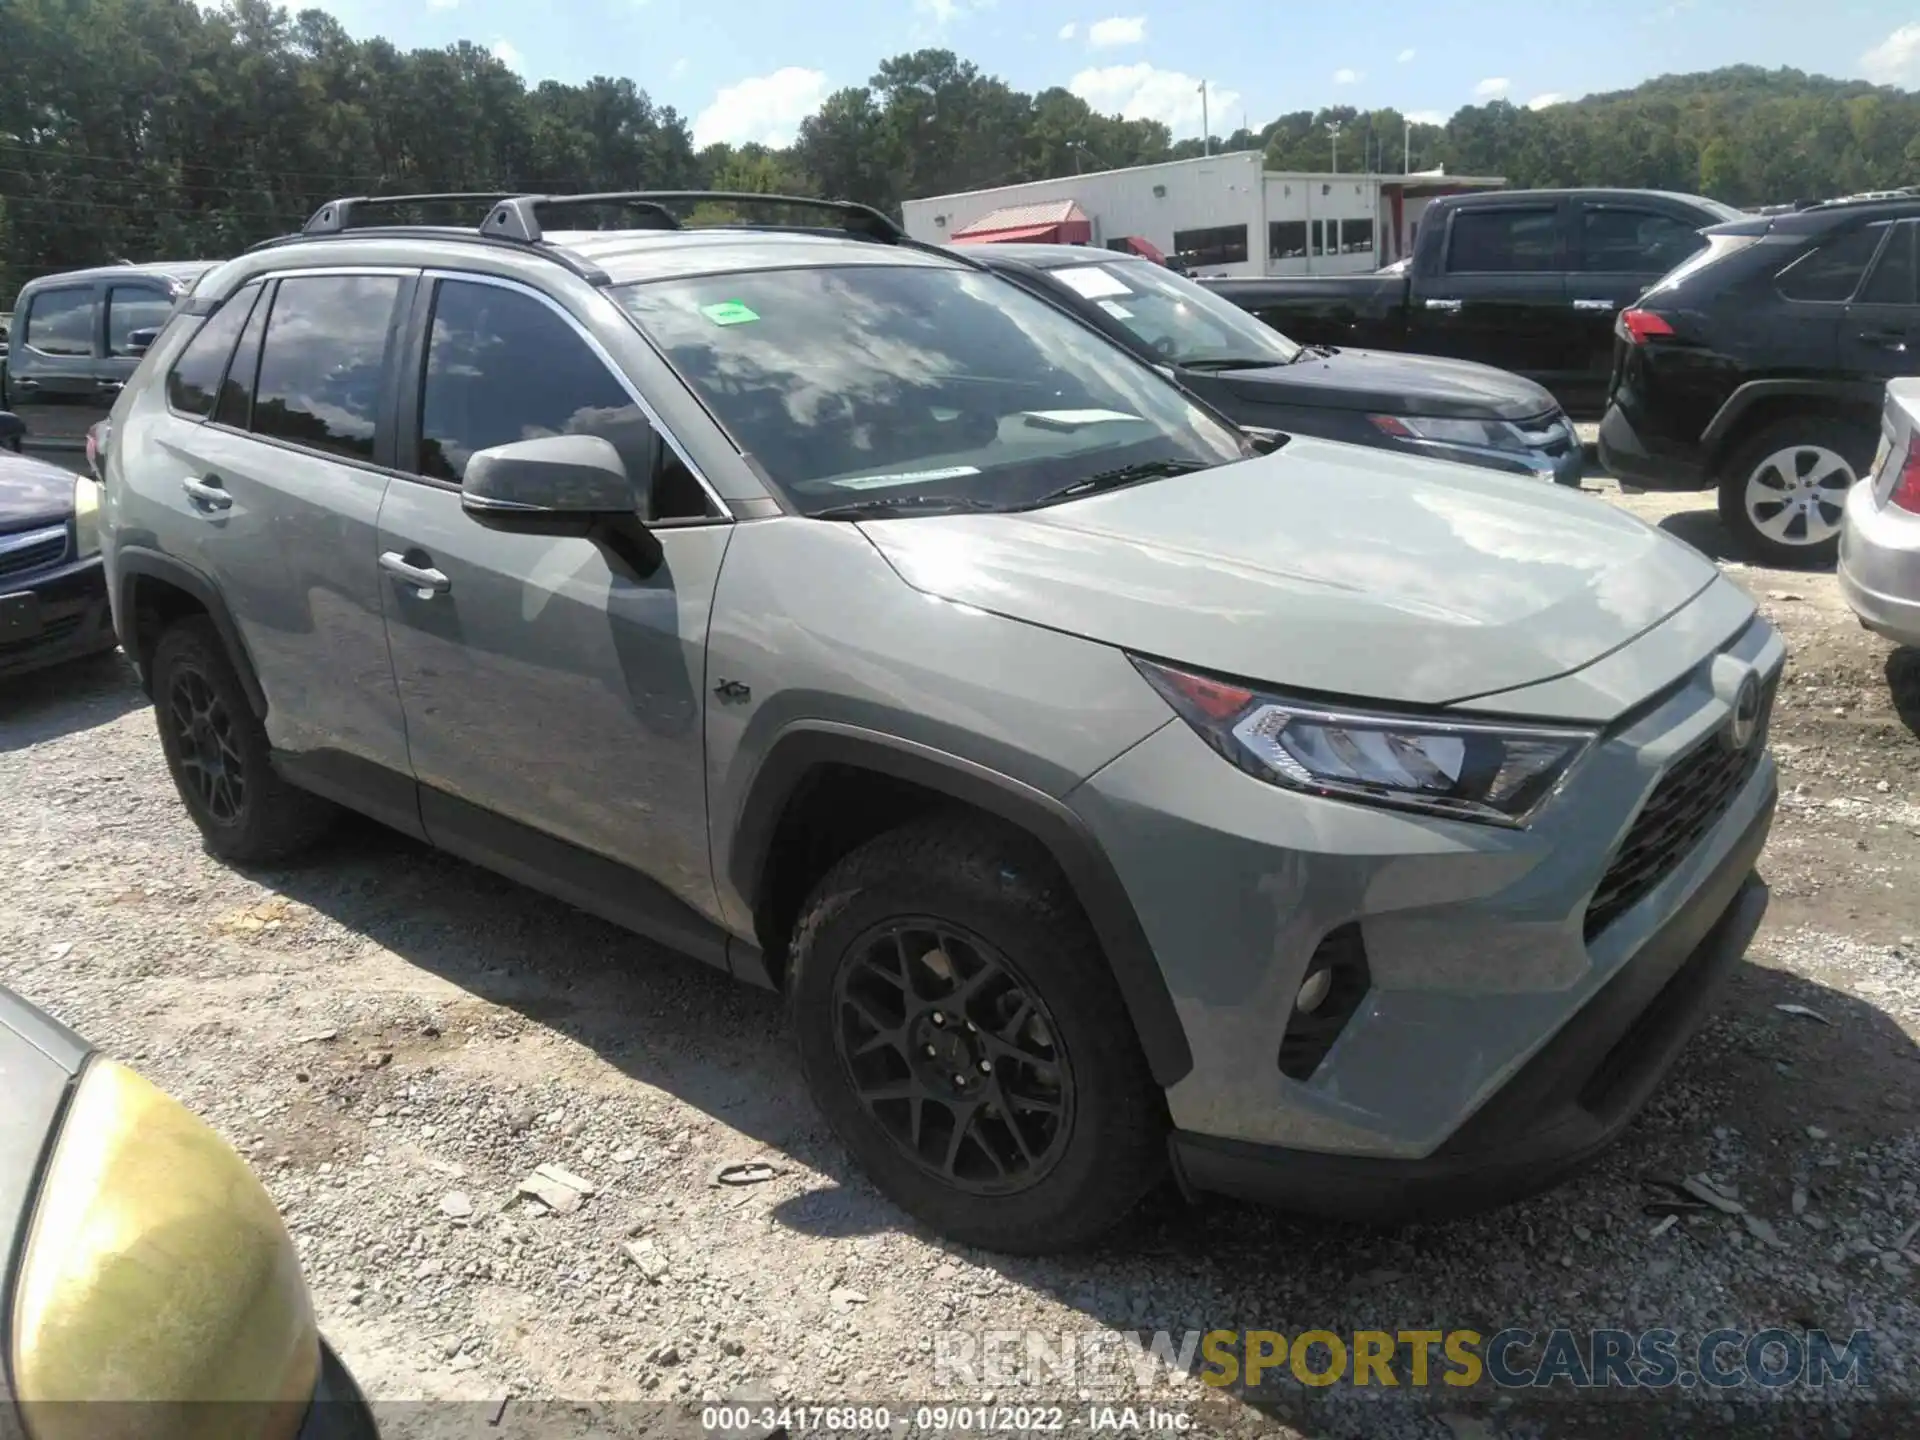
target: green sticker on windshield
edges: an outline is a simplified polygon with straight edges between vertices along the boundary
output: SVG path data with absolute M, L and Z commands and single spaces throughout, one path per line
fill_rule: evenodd
M 742 302 L 730 300 L 702 306 L 702 314 L 717 325 L 727 326 L 757 321 L 761 318 L 756 312 Z

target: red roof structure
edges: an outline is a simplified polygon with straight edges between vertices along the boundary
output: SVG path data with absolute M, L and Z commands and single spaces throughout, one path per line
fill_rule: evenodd
M 952 234 L 951 242 L 961 244 L 1025 242 L 1091 244 L 1092 224 L 1086 213 L 1072 199 L 1008 207 L 995 211 Z

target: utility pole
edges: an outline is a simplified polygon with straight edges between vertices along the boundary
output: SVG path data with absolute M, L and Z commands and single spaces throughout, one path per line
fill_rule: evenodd
M 1341 129 L 1341 121 L 1330 121 L 1327 127 L 1330 135 L 1332 147 L 1332 172 L 1338 174 L 1338 140 Z
M 1411 119 L 1406 117 L 1403 121 L 1404 128 L 1403 175 L 1411 173 L 1410 165 Z
M 1198 89 L 1202 101 L 1203 117 L 1203 155 L 1210 155 L 1210 121 L 1208 111 L 1208 83 L 1203 79 L 1200 83 Z

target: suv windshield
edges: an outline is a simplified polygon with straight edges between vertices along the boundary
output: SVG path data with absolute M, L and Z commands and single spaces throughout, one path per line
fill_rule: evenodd
M 1061 267 L 1049 271 L 1051 278 L 1094 303 L 1170 363 L 1189 366 L 1224 365 L 1278 365 L 1291 363 L 1300 354 L 1299 346 L 1246 311 L 1192 281 L 1148 261 L 1123 261 Z
M 1242 435 L 1202 409 L 1144 364 L 1045 302 L 994 276 L 941 265 L 868 265 L 785 269 L 633 283 L 611 291 L 749 458 L 805 514 L 869 504 L 950 501 L 955 508 L 1014 508 L 1057 497 L 1063 491 L 1229 463 L 1248 454 Z

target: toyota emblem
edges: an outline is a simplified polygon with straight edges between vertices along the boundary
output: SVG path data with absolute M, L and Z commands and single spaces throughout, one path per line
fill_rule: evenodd
M 1732 712 L 1727 731 L 1728 744 L 1735 750 L 1744 750 L 1753 742 L 1760 723 L 1762 705 L 1761 688 L 1756 676 L 1750 671 L 1742 678 L 1732 705 Z

